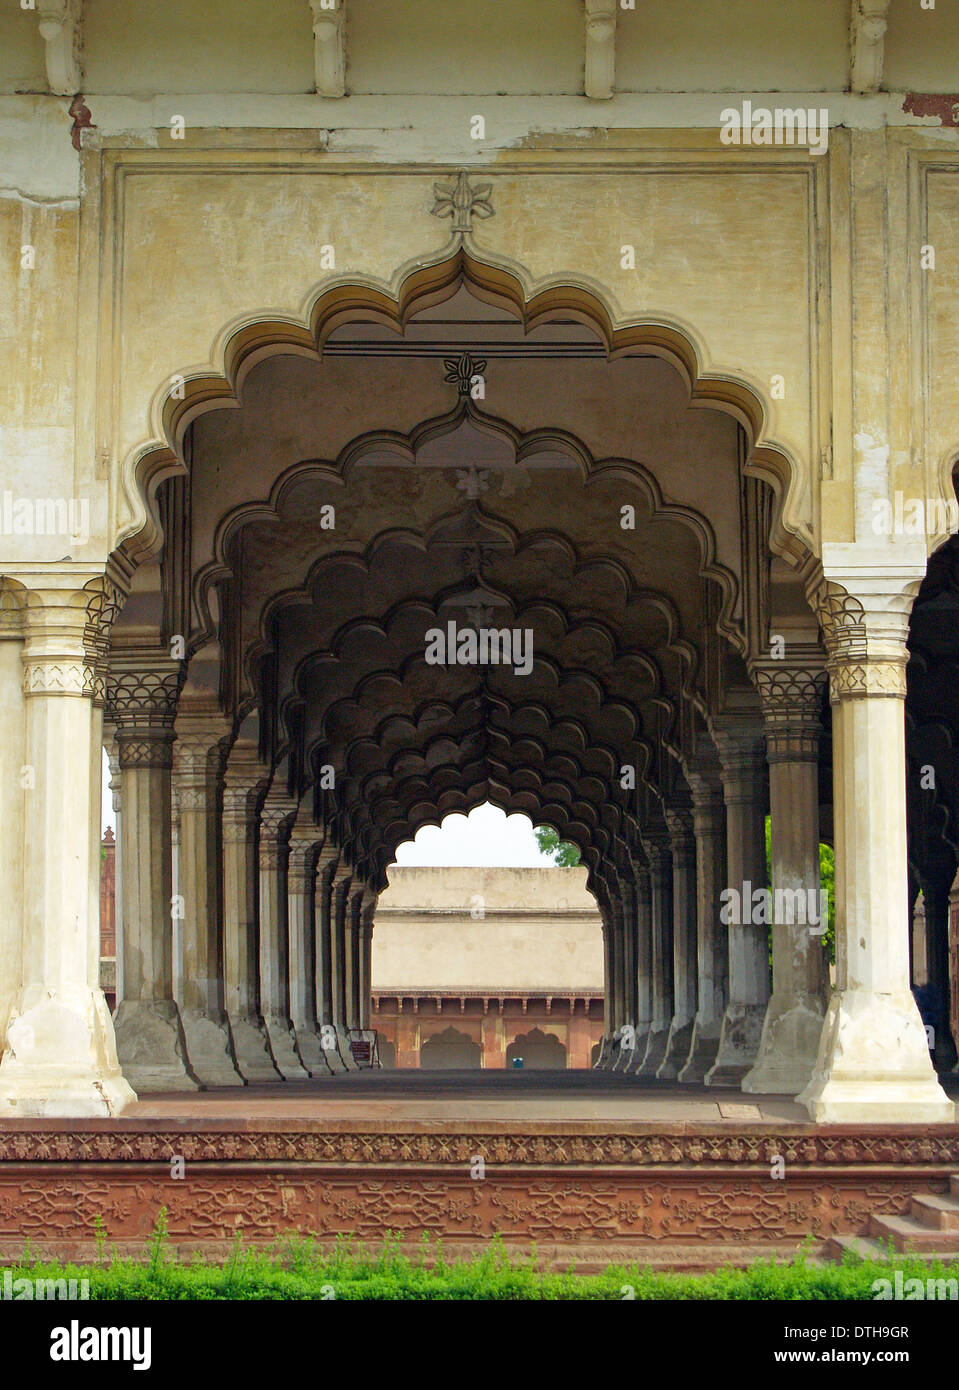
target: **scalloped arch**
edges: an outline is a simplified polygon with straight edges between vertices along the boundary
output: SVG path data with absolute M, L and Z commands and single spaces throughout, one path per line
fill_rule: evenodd
M 426 258 L 413 258 L 397 271 L 391 284 L 368 277 L 336 277 L 308 295 L 302 317 L 271 313 L 236 318 L 216 338 L 208 366 L 186 368 L 157 388 L 149 408 L 152 438 L 131 451 L 122 462 L 120 484 L 134 518 L 113 541 L 136 563 L 157 553 L 163 539 L 152 503 L 157 486 L 166 477 L 186 470 L 181 446 L 187 427 L 205 411 L 238 405 L 245 375 L 259 360 L 282 353 L 321 357 L 323 344 L 334 330 L 345 323 L 375 322 L 401 333 L 415 313 L 450 296 L 464 280 L 479 298 L 510 307 L 528 332 L 560 313 L 590 326 L 603 341 L 609 358 L 638 349 L 671 363 L 682 375 L 693 407 L 715 407 L 735 416 L 747 432 L 750 454 L 745 470 L 769 483 L 777 500 L 772 538 L 776 549 L 803 564 L 815 549 L 814 535 L 791 511 L 801 480 L 800 464 L 783 445 L 763 436 L 770 410 L 756 387 L 736 375 L 706 375 L 701 370 L 703 352 L 688 329 L 661 319 L 615 320 L 607 291 L 574 275 L 557 275 L 535 285 L 525 267 L 458 241 Z

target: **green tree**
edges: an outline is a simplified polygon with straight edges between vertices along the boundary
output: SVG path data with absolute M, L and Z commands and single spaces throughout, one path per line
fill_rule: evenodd
M 552 857 L 554 864 L 560 867 L 571 867 L 580 864 L 580 850 L 575 844 L 561 840 L 556 830 L 548 826 L 542 826 L 534 828 L 534 834 L 536 838 L 541 852 Z

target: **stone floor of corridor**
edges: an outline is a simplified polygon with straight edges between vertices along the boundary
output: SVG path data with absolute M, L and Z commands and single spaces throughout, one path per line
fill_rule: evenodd
M 232 1088 L 214 1088 L 193 1094 L 149 1094 L 123 1111 L 126 1119 L 202 1119 L 212 1121 L 242 1118 L 384 1120 L 587 1120 L 662 1123 L 723 1121 L 809 1124 L 806 1109 L 787 1097 L 746 1095 L 742 1091 L 646 1081 L 618 1073 L 591 1071 L 379 1070 L 319 1078 L 301 1082 L 281 1082 Z M 959 1103 L 959 1077 L 948 1077 L 942 1082 L 952 1098 Z

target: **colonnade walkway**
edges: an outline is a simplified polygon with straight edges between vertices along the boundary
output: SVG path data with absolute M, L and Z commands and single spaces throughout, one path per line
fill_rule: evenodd
M 666 1123 L 725 1121 L 737 1126 L 754 1122 L 809 1124 L 807 1109 L 785 1096 L 744 1095 L 741 1091 L 650 1081 L 600 1070 L 392 1070 L 380 1069 L 271 1085 L 213 1088 L 192 1094 L 179 1092 L 146 1096 L 125 1110 L 124 1119 L 204 1119 L 213 1122 L 241 1117 L 260 1119 L 301 1117 L 315 1122 L 326 1118 L 359 1122 L 367 1120 L 588 1120 Z M 959 1077 L 949 1077 L 943 1084 L 952 1099 L 959 1101 Z

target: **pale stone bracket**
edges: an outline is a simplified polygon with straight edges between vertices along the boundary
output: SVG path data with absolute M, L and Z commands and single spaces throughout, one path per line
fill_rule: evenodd
M 38 9 L 39 29 L 45 44 L 45 60 L 48 83 L 51 93 L 72 97 L 82 89 L 82 74 L 80 60 L 80 34 L 81 0 L 41 0 Z
M 474 216 L 484 219 L 492 216 L 494 211 L 490 198 L 492 185 L 488 183 L 471 185 L 467 171 L 460 169 L 451 183 L 434 183 L 434 204 L 430 210 L 432 215 L 452 218 L 453 233 L 468 234 L 472 233 L 472 221 Z
M 608 100 L 613 96 L 615 79 L 616 0 L 585 0 L 585 77 L 584 90 L 587 97 L 596 100 Z
M 879 90 L 882 78 L 884 58 L 884 39 L 887 27 L 887 16 L 890 0 L 852 0 L 850 41 L 851 45 L 850 70 L 850 90 L 860 94 L 871 94 Z
M 337 98 L 345 95 L 346 50 L 345 21 L 345 0 L 310 0 L 313 21 L 315 89 L 320 96 Z

